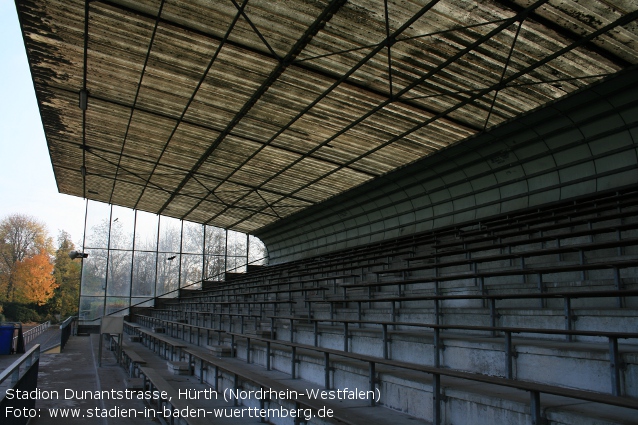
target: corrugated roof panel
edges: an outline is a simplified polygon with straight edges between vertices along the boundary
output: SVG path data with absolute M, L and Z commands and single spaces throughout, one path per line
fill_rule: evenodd
M 284 2 L 251 0 L 241 14 L 234 2 L 204 2 L 108 0 L 86 3 L 79 0 L 36 0 L 17 4 L 58 188 L 64 192 L 234 229 L 254 229 L 352 188 L 368 180 L 541 106 L 638 62 L 638 4 L 630 0 L 566 2 L 551 0 L 542 5 L 526 0 L 407 2 L 396 0 L 353 0 L 341 2 L 291 0 Z M 79 91 L 85 84 L 89 94 L 87 112 L 78 109 Z M 77 182 L 81 166 L 87 168 L 86 186 Z M 88 34 L 84 34 L 84 5 L 88 4 Z

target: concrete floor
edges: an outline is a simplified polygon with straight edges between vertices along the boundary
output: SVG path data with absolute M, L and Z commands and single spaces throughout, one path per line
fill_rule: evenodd
M 54 399 L 42 399 L 35 401 L 39 416 L 31 419 L 28 425 L 98 424 L 102 425 L 117 424 L 136 424 L 150 422 L 150 420 L 137 418 L 108 417 L 102 418 L 95 417 L 96 407 L 101 414 L 104 409 L 134 409 L 142 413 L 145 408 L 143 401 L 133 400 L 103 400 L 81 399 L 74 397 L 67 397 L 72 391 L 125 390 L 126 373 L 116 362 L 112 353 L 104 349 L 102 360 L 102 368 L 97 366 L 97 355 L 99 344 L 99 336 L 94 334 L 86 337 L 77 336 L 70 338 L 63 353 L 55 354 L 41 354 L 38 381 L 38 390 L 43 391 L 58 391 L 58 397 Z M 52 412 L 62 413 L 64 409 L 79 409 L 79 417 L 75 418 L 52 417 Z

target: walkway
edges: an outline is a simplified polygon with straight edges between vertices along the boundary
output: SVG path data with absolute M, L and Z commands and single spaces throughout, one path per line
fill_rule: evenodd
M 58 323 L 57 325 L 53 325 L 29 342 L 26 346 L 26 350 L 32 347 L 36 344 L 41 344 L 41 352 L 45 351 L 55 346 L 60 344 L 60 339 L 61 331 Z
M 102 367 L 97 367 L 97 359 L 99 343 L 99 336 L 94 334 L 85 337 L 79 336 L 70 338 L 63 353 L 55 354 L 43 354 L 40 359 L 40 370 L 38 378 L 38 389 L 43 393 L 57 391 L 57 398 L 47 399 L 40 399 L 36 402 L 36 406 L 39 410 L 40 417 L 31 419 L 30 425 L 87 424 L 87 417 L 90 424 L 113 425 L 140 424 L 140 419 L 116 417 L 108 418 L 95 418 L 105 410 L 113 412 L 113 408 L 122 409 L 134 409 L 142 413 L 145 407 L 142 401 L 134 400 L 105 400 L 79 399 L 75 396 L 69 397 L 74 392 L 105 390 L 109 391 L 114 390 L 125 391 L 126 373 L 116 362 L 111 352 L 103 348 Z M 68 417 L 64 419 L 51 417 L 55 412 L 59 415 L 66 411 L 62 409 L 76 409 L 79 417 L 75 418 Z M 71 410 L 66 410 L 70 415 Z

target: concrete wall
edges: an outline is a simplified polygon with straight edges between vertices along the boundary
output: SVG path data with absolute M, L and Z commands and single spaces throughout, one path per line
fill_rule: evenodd
M 616 77 L 485 133 L 451 147 L 261 230 L 255 234 L 267 245 L 271 264 L 302 258 L 424 231 L 583 195 L 636 184 L 638 180 L 638 71 L 634 70 Z

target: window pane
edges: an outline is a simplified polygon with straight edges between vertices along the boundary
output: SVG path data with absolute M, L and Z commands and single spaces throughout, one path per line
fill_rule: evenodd
M 205 255 L 219 255 L 223 256 L 225 252 L 226 236 L 226 230 L 215 227 L 210 226 L 206 226 Z
M 186 254 L 182 255 L 181 274 L 181 287 L 185 287 L 187 286 L 191 289 L 196 289 L 200 287 L 200 285 L 190 285 L 195 282 L 200 282 L 202 278 L 202 255 L 190 255 Z
M 127 297 L 106 297 L 106 310 L 105 315 L 122 316 L 128 314 L 129 298 Z
M 144 252 L 136 251 L 134 258 L 133 281 L 133 296 L 154 296 L 156 266 L 156 253 L 152 252 Z
M 203 238 L 203 233 L 204 227 L 200 224 L 193 223 L 184 221 L 183 226 L 182 249 L 182 253 L 189 254 L 197 254 L 201 255 L 202 253 L 204 239 Z
M 168 295 L 172 297 L 177 295 L 179 276 L 179 254 L 169 253 L 160 253 L 159 255 L 157 269 L 157 287 L 156 292 L 157 296 L 161 296 Z
M 110 249 L 128 250 L 132 250 L 133 240 L 134 218 L 134 211 L 130 209 L 117 206 L 113 206 L 110 234 Z
M 233 272 L 245 272 L 246 257 L 247 241 L 246 234 L 233 231 L 228 231 L 228 262 L 226 270 Z
M 180 249 L 181 224 L 180 220 L 168 217 L 160 216 L 160 227 L 159 250 L 160 252 L 173 253 L 179 253 Z
M 137 211 L 137 216 L 135 234 L 135 249 L 143 251 L 155 251 L 157 246 L 157 232 L 159 216 L 149 213 L 141 211 Z
M 254 265 L 264 265 L 268 263 L 266 261 L 267 253 L 265 246 L 260 239 L 256 237 L 251 235 L 249 238 L 250 245 L 249 246 L 249 264 Z
M 133 297 L 131 300 L 131 306 L 142 307 L 153 307 L 153 299 L 151 299 L 144 297 Z
M 205 268 L 204 272 L 205 280 L 224 280 L 223 272 L 224 273 L 225 260 L 223 254 L 221 255 L 207 255 L 205 258 Z
M 86 225 L 86 231 L 85 248 L 108 248 L 108 233 L 110 214 L 110 205 L 93 201 L 89 201 L 87 208 Z
M 86 296 L 82 295 L 80 301 L 80 308 L 79 312 L 80 316 L 80 320 L 92 320 L 97 318 L 102 317 L 104 302 L 104 297 L 98 297 Z
M 89 296 L 94 295 L 98 295 L 103 296 L 106 284 L 107 249 L 86 249 L 85 252 L 89 256 L 83 260 L 81 294 Z
M 108 263 L 109 265 L 107 285 L 107 296 L 130 296 L 131 272 L 132 251 L 110 250 Z

